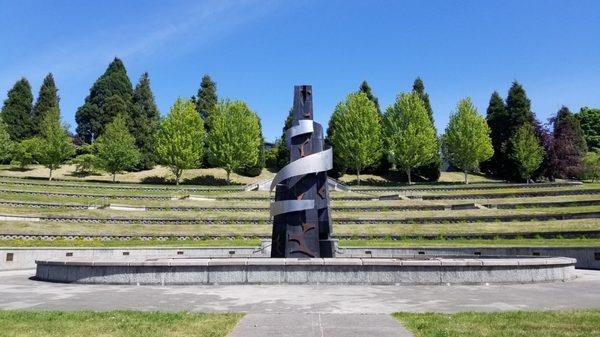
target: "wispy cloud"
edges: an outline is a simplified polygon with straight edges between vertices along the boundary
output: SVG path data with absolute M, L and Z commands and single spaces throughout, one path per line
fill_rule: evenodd
M 149 17 L 139 18 L 133 15 L 131 19 L 100 32 L 91 32 L 87 34 L 77 34 L 65 41 L 58 40 L 54 45 L 44 50 L 30 50 L 20 61 L 0 69 L 0 91 L 5 93 L 19 76 L 27 76 L 41 79 L 49 70 L 59 75 L 63 81 L 86 75 L 93 69 L 97 72 L 98 65 L 104 67 L 112 57 L 118 56 L 128 61 L 165 55 L 172 57 L 209 43 L 249 22 L 269 13 L 277 6 L 277 2 L 233 1 L 220 0 L 207 2 L 192 2 L 185 6 L 177 3 L 172 3 L 162 13 L 154 13 Z

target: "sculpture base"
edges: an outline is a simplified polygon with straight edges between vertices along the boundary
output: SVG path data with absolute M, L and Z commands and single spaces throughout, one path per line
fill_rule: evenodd
M 320 256 L 323 258 L 335 258 L 339 240 L 337 239 L 326 239 L 324 240 L 319 240 L 320 250 Z
M 514 283 L 565 281 L 573 278 L 575 259 L 555 257 L 523 258 L 466 258 L 457 256 L 441 257 L 424 256 L 420 258 L 410 257 L 404 258 L 357 258 L 317 259 L 301 258 L 258 258 L 172 259 L 105 261 L 84 260 L 76 261 L 36 261 L 37 267 L 36 276 L 38 280 L 64 283 L 152 285 L 181 284 L 355 284 L 381 285 Z

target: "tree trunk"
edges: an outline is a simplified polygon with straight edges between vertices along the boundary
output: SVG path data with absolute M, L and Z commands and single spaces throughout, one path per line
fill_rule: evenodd
M 230 177 L 230 172 L 228 169 L 227 174 L 227 184 L 231 184 Z
M 467 169 L 464 169 L 464 180 L 465 184 L 469 185 L 467 184 L 469 184 L 468 177 L 468 173 Z
M 180 179 L 180 175 L 178 175 L 180 174 L 176 175 L 176 181 L 175 179 L 176 185 L 177 187 L 179 184 Z
M 356 171 L 356 175 L 357 185 L 360 185 L 360 171 L 357 167 Z
M 407 171 L 406 172 L 408 180 L 408 184 L 411 185 L 412 185 L 411 174 L 411 169 L 409 168 L 405 170 Z
M 53 169 L 49 169 L 49 181 L 53 181 L 52 180 Z
M 116 180 L 116 173 L 113 173 L 112 180 L 113 184 Z

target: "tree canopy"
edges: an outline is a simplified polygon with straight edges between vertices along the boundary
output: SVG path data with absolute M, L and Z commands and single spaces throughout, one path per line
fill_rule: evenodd
M 49 180 L 52 180 L 52 175 L 53 171 L 61 167 L 62 164 L 75 153 L 75 147 L 72 142 L 72 140 L 67 131 L 68 126 L 61 124 L 58 109 L 57 107 L 50 107 L 51 111 L 45 113 L 41 124 L 40 133 L 37 139 L 41 142 L 40 148 L 44 149 L 37 154 L 37 161 L 49 169 Z
M 571 113 L 567 107 L 563 106 L 557 113 L 556 117 L 552 119 L 554 128 L 553 133 L 553 172 L 556 177 L 565 178 L 578 178 L 583 172 L 585 168 L 583 160 L 587 151 L 586 141 L 578 119 Z
M 32 110 L 33 98 L 31 87 L 27 79 L 23 78 L 18 81 L 15 84 L 8 92 L 7 98 L 4 102 L 0 115 L 5 124 L 9 126 L 7 130 L 12 140 L 18 142 L 32 136 L 33 134 L 31 119 L 30 115 Z
M 56 114 L 60 115 L 59 100 L 58 91 L 52 73 L 49 73 L 44 79 L 39 91 L 39 93 L 35 104 L 32 109 L 31 116 L 32 130 L 33 134 L 37 135 L 41 133 L 43 127 L 42 125 L 45 118 L 48 114 Z
M 516 164 L 519 176 L 529 182 L 532 175 L 540 166 L 542 164 L 544 157 L 544 149 L 540 144 L 535 134 L 535 130 L 531 124 L 525 123 L 519 128 L 509 141 L 511 144 L 512 151 L 510 155 Z
M 586 107 L 582 107 L 580 111 L 576 116 L 580 123 L 581 128 L 583 131 L 588 148 L 592 149 L 596 148 L 600 148 L 600 109 L 594 109 Z
M 7 130 L 7 126 L 0 117 L 0 163 L 3 163 L 9 160 L 13 151 L 14 142 L 11 140 L 9 132 Z
M 204 143 L 206 139 L 206 133 L 204 129 L 204 123 L 198 114 L 192 101 L 178 98 L 161 124 L 158 134 L 156 152 L 162 164 L 167 166 L 175 176 L 175 181 L 178 186 L 181 175 L 185 169 L 197 168 L 201 166 L 204 153 Z
M 129 116 L 132 108 L 132 100 L 133 92 L 132 85 L 127 75 L 125 67 L 120 59 L 115 58 L 108 67 L 104 74 L 98 78 L 91 88 L 89 94 L 85 99 L 84 104 L 78 108 L 75 117 L 77 124 L 77 133 L 80 138 L 86 142 L 90 143 L 103 134 L 108 124 L 118 115 Z
M 442 139 L 443 141 L 444 152 L 447 156 L 449 161 L 456 166 L 464 171 L 465 179 L 465 184 L 468 184 L 468 172 L 478 168 L 481 162 L 488 159 L 492 156 L 494 151 L 490 137 L 490 130 L 484 117 L 480 115 L 469 97 L 459 101 L 455 112 L 451 114 L 449 124 Z
M 131 114 L 128 120 L 128 128 L 130 132 L 135 139 L 135 143 L 140 152 L 140 160 L 137 166 L 138 169 L 151 169 L 156 163 L 155 147 L 156 143 L 156 135 L 159 127 L 160 119 L 160 114 L 155 102 L 154 96 L 152 92 L 148 73 L 146 71 L 141 77 L 135 88 L 132 100 L 132 105 Z
M 245 102 L 237 101 L 222 101 L 217 104 L 215 112 L 212 119 L 212 127 L 209 133 L 208 144 L 208 148 L 209 162 L 213 165 L 224 169 L 227 174 L 227 181 L 230 182 L 230 174 L 234 171 L 246 166 L 254 165 L 259 160 L 259 148 L 261 144 L 262 137 L 260 133 L 260 129 L 258 116 L 252 111 L 248 107 Z
M 441 157 L 439 153 L 436 153 L 433 160 L 429 163 L 425 165 L 415 168 L 414 173 L 423 177 L 427 180 L 432 181 L 437 181 L 440 176 Z M 437 138 L 437 131 L 435 127 L 435 123 L 428 93 L 426 93 L 424 83 L 420 77 L 417 77 L 413 84 L 413 92 L 417 93 L 423 102 L 427 112 Z
M 357 184 L 360 184 L 360 172 L 365 168 L 375 163 L 380 159 L 382 148 L 382 134 L 379 113 L 375 104 L 364 92 L 348 94 L 345 102 L 340 102 L 336 107 L 331 118 L 334 122 L 336 126 L 328 136 L 330 142 L 334 149 L 338 154 L 337 158 L 344 167 L 350 167 L 356 170 Z
M 411 175 L 411 170 L 417 167 L 425 165 L 435 160 L 435 157 L 438 153 L 438 145 L 435 130 L 426 110 L 424 103 L 416 92 L 410 93 L 403 93 L 397 96 L 394 105 L 388 107 L 384 115 L 384 132 L 386 136 L 386 146 L 388 150 L 392 152 L 392 156 L 397 166 L 406 171 L 408 178 L 408 182 L 412 184 Z
M 216 107 L 218 99 L 216 91 L 216 84 L 209 75 L 204 75 L 202 78 L 200 87 L 197 94 L 196 103 L 196 109 L 202 119 L 205 123 L 205 127 L 208 132 L 210 129 L 210 117 L 214 114 Z
M 135 140 L 128 130 L 126 124 L 126 120 L 125 116 L 120 114 L 116 116 L 112 122 L 107 125 L 106 130 L 98 139 L 94 144 L 97 150 L 97 154 L 99 161 L 99 166 L 105 171 L 111 174 L 113 182 L 116 180 L 116 174 L 135 167 L 139 161 L 140 155 L 138 150 L 135 144 Z

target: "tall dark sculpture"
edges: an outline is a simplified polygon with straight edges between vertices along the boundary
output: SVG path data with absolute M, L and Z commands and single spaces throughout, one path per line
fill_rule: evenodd
M 271 215 L 274 219 L 273 226 L 271 257 L 333 257 L 335 253 L 335 246 L 333 241 L 330 237 L 332 230 L 329 208 L 329 197 L 327 179 L 327 170 L 332 169 L 332 150 L 324 148 L 323 130 L 321 125 L 313 121 L 312 87 L 307 85 L 294 87 L 293 124 L 286 132 L 286 142 L 290 152 L 290 163 L 276 174 L 269 190 L 276 189 L 275 200 L 271 205 Z

